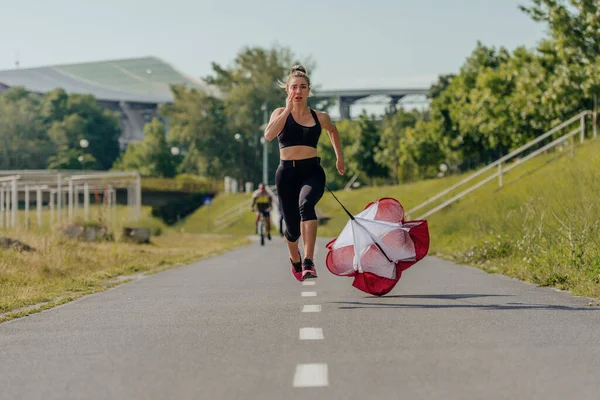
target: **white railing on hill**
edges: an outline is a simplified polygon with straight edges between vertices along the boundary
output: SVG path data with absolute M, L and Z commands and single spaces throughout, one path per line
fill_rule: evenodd
M 408 210 L 406 214 L 408 219 L 416 211 L 421 209 L 486 172 L 494 168 L 499 170 L 480 182 L 469 187 L 463 191 L 414 219 L 423 219 L 444 208 L 480 187 L 493 180 L 498 177 L 500 188 L 503 184 L 502 180 L 503 174 L 528 160 L 529 160 L 572 137 L 579 133 L 581 142 L 585 141 L 585 118 L 590 115 L 593 116 L 593 138 L 597 137 L 596 112 L 588 111 L 584 111 L 579 114 L 564 122 L 547 132 L 490 164 L 464 179 L 423 202 L 412 209 Z M 522 153 L 526 150 L 545 139 L 577 121 L 579 119 L 580 123 L 577 128 L 562 136 L 522 158 L 517 160 L 507 167 L 503 169 L 503 164 Z
M 244 213 L 250 213 L 251 200 L 247 200 L 237 204 L 224 212 L 216 216 L 213 221 L 213 232 L 218 232 L 231 225 L 237 221 Z

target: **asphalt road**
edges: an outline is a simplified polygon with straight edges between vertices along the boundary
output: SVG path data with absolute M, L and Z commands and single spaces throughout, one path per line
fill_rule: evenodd
M 146 277 L 32 316 L 0 324 L 0 399 L 71 399 L 362 399 L 598 399 L 600 391 L 600 308 L 586 305 L 590 300 L 428 257 L 405 272 L 397 287 L 384 298 L 371 297 L 351 287 L 351 279 L 333 276 L 324 268 L 325 240 L 319 240 L 316 261 L 320 277 L 310 286 L 299 283 L 291 276 L 284 243 L 277 237 L 262 248 L 256 243 L 215 258 Z

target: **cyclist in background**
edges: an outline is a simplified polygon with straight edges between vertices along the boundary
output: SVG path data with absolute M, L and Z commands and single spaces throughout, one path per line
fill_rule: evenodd
M 271 229 L 270 218 L 270 212 L 272 208 L 272 197 L 267 191 L 264 183 L 260 183 L 258 190 L 255 191 L 252 196 L 253 201 L 251 206 L 253 211 L 256 211 L 255 232 L 258 233 L 258 224 L 260 217 L 261 212 L 265 219 L 266 230 L 268 239 L 271 240 L 270 227 Z

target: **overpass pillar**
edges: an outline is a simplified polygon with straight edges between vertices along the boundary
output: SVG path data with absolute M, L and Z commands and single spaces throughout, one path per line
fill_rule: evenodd
M 388 114 L 393 114 L 397 112 L 397 103 L 406 95 L 393 95 L 395 96 L 390 96 L 390 101 L 388 109 Z
M 344 97 L 339 97 L 339 106 L 340 120 L 350 119 L 350 107 L 354 101 L 353 99 Z

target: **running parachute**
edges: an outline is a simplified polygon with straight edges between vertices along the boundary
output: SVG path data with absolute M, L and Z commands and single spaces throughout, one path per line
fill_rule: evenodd
M 379 296 L 389 293 L 399 281 L 403 271 L 410 267 L 426 256 L 428 252 L 430 239 L 427 220 L 404 221 L 404 210 L 402 206 L 395 198 L 382 198 L 374 202 L 369 203 L 362 212 L 354 216 L 340 203 L 350 218 L 346 225 L 338 237 L 327 244 L 326 266 L 331 273 L 339 276 L 354 277 L 353 286 L 364 292 Z

